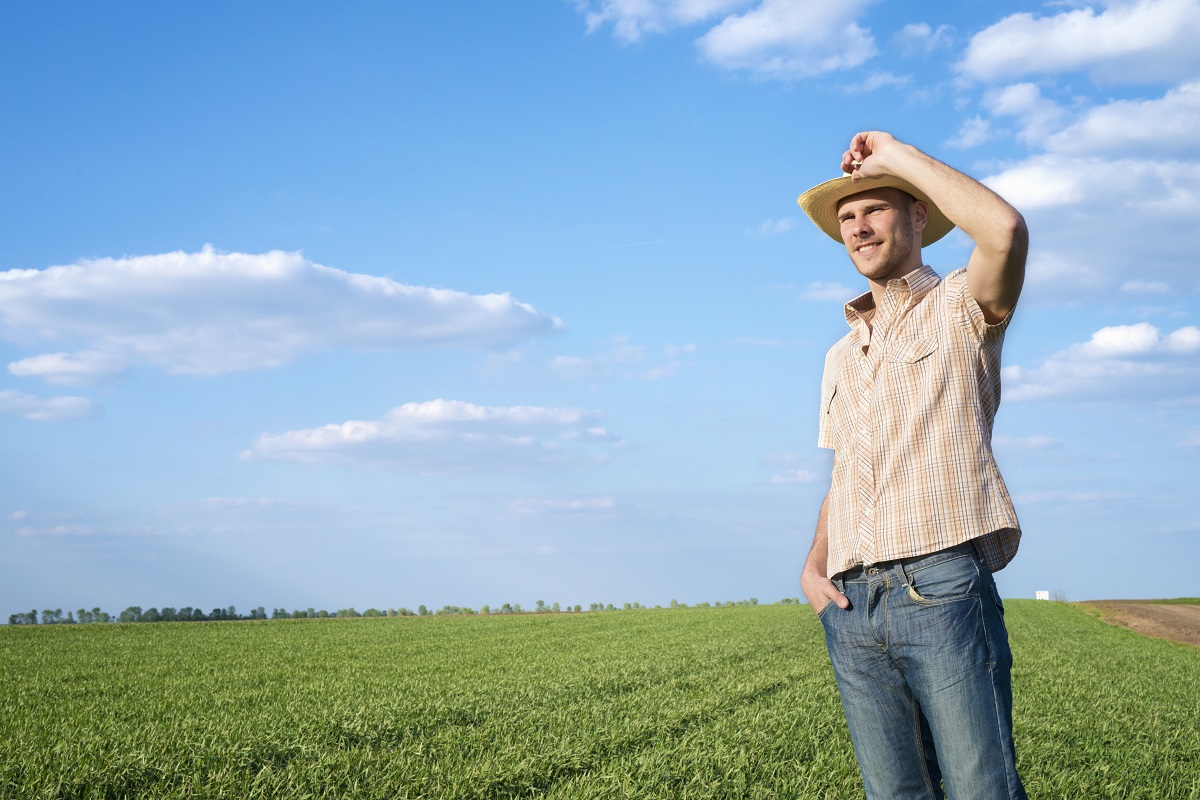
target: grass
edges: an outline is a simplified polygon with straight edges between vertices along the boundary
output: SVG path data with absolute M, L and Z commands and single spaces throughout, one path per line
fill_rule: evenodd
M 807 606 L 740 607 L 583 614 L 0 628 L 0 797 L 9 798 L 519 798 L 845 798 L 863 795 L 818 623 Z M 1017 666 L 1014 676 L 1018 757 L 1031 798 L 1200 798 L 1200 649 L 1145 638 L 1104 624 L 1072 604 L 1009 601 L 1008 619 Z

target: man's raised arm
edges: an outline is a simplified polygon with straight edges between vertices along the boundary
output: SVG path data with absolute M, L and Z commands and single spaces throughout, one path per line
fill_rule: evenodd
M 979 182 L 884 132 L 870 131 L 856 134 L 842 159 L 842 169 L 853 177 L 877 177 L 892 175 L 904 179 L 926 193 L 930 199 L 950 220 L 970 237 L 975 245 L 967 266 L 967 283 L 972 295 L 983 311 L 989 324 L 1001 321 L 1015 306 L 1023 284 L 1028 246 L 1028 231 L 1022 215 L 1006 201 Z

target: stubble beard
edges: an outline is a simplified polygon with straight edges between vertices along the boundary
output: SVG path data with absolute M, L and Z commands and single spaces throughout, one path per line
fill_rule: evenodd
M 890 237 L 878 246 L 883 251 L 882 259 L 874 262 L 861 263 L 852 250 L 850 254 L 852 262 L 861 275 L 871 281 L 880 282 L 901 277 L 907 273 L 908 261 L 915 243 L 915 237 L 911 228 L 910 218 L 906 217 L 897 225 L 893 226 Z

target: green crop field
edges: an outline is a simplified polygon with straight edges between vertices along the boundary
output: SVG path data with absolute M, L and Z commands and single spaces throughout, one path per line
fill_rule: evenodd
M 772 605 L 573 614 L 0 627 L 0 794 L 5 798 L 721 798 L 850 798 L 863 796 L 818 623 L 808 606 Z M 1031 798 L 1200 798 L 1200 650 L 1115 629 L 1072 604 L 1010 600 L 1007 613 L 1015 654 L 1016 730 L 1020 764 Z

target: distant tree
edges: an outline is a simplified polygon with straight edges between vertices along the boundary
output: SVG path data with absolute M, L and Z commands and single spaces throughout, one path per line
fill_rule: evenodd
M 536 605 L 535 609 L 536 613 L 544 613 L 546 610 L 546 604 L 544 600 L 540 599 L 536 601 Z
M 512 609 L 513 613 L 522 613 L 522 609 L 520 603 L 514 603 Z
M 132 622 L 141 622 L 142 610 L 140 606 L 131 606 L 119 613 L 118 621 L 123 623 Z
M 425 616 L 429 614 L 429 612 L 425 605 L 421 604 L 418 608 L 418 616 Z
M 330 616 L 329 612 L 323 609 L 318 611 L 316 616 L 319 618 L 329 618 Z
M 273 608 L 271 618 L 274 619 L 286 619 L 290 617 L 289 613 L 285 609 L 281 608 Z
M 553 603 L 552 607 L 552 611 L 555 613 L 559 613 L 560 611 L 560 606 L 558 602 L 557 601 Z
M 379 617 L 384 616 L 384 613 L 377 609 L 373 608 L 370 608 L 363 612 L 362 617 Z
M 579 612 L 583 609 L 582 608 L 581 604 L 577 604 L 573 607 L 575 612 Z
M 480 613 L 482 615 L 489 615 L 491 612 L 490 606 L 486 604 L 481 606 Z

